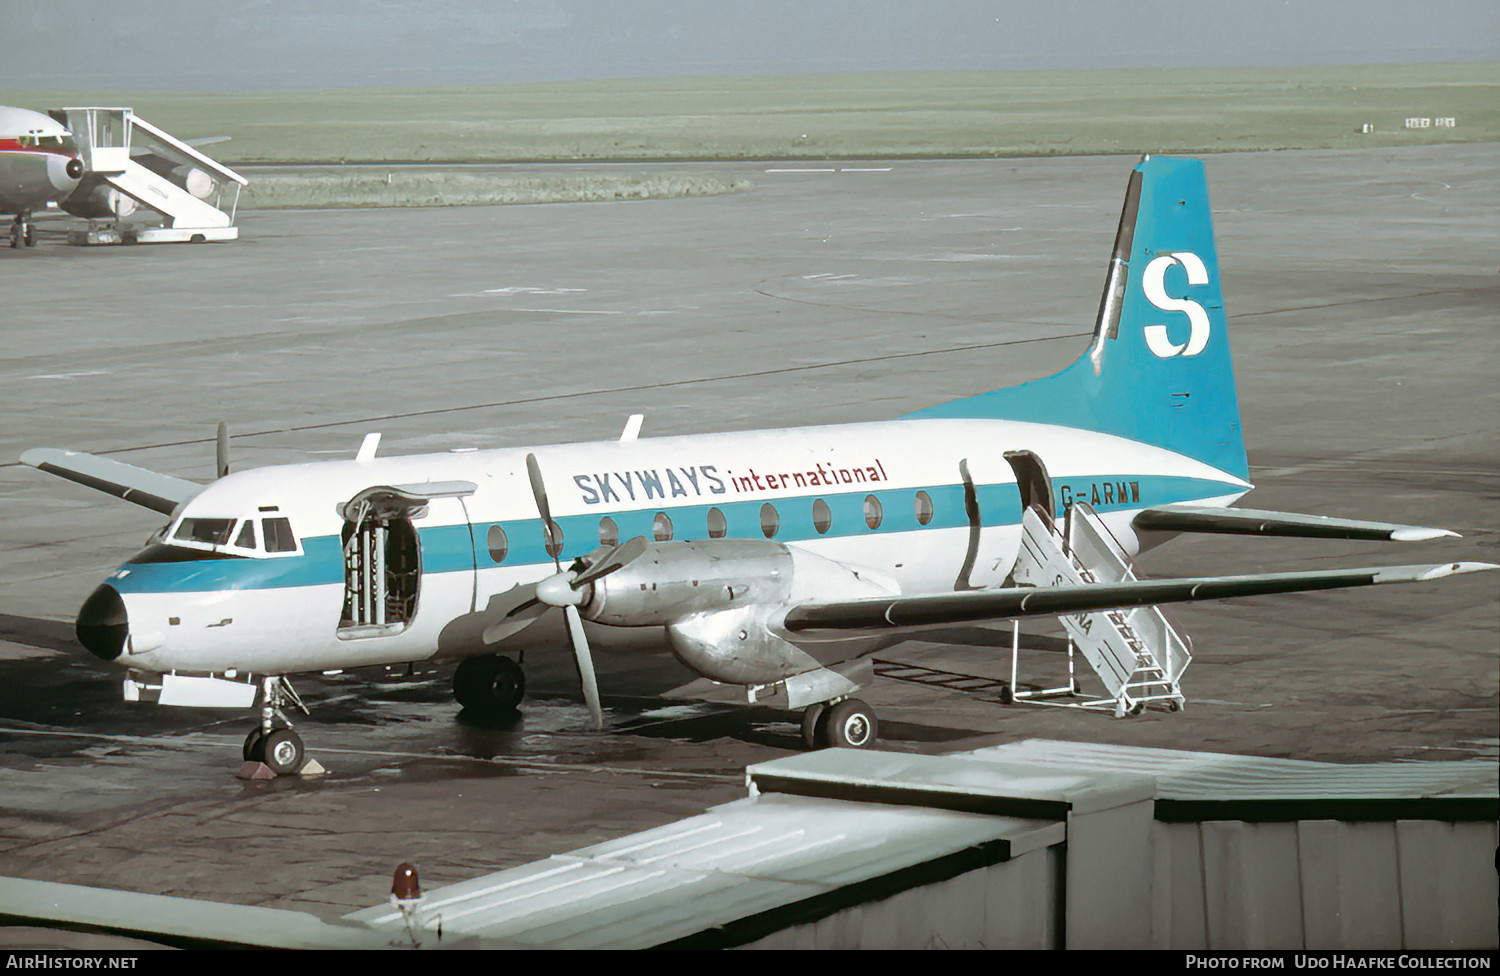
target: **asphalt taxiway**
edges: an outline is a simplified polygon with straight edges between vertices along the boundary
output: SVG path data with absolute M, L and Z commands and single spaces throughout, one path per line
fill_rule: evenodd
M 592 734 L 566 657 L 527 657 L 531 700 L 515 722 L 484 728 L 459 717 L 443 668 L 352 673 L 297 682 L 314 713 L 298 725 L 327 776 L 250 784 L 232 778 L 249 716 L 125 705 L 114 677 L 73 644 L 70 621 L 89 591 L 158 527 L 156 516 L 15 463 L 30 446 L 86 449 L 197 481 L 212 477 L 214 423 L 231 423 L 237 467 L 352 455 L 365 431 L 382 431 L 382 454 L 614 438 L 630 412 L 646 413 L 644 436 L 874 419 L 1053 372 L 1079 355 L 1095 313 L 1131 158 L 715 165 L 756 185 L 747 194 L 671 201 L 413 210 L 249 213 L 237 244 L 0 250 L 5 345 L 0 459 L 0 874 L 338 914 L 384 901 L 395 864 L 413 861 L 429 885 L 452 882 L 679 818 L 744 794 L 743 767 L 797 750 L 796 714 L 682 690 L 692 677 L 664 653 L 598 659 L 609 730 Z M 1256 507 L 1446 526 L 1464 538 L 1406 545 L 1205 538 L 1181 539 L 1145 558 L 1143 571 L 1163 575 L 1500 559 L 1496 363 L 1500 361 L 1500 159 L 1493 145 L 1221 155 L 1207 161 Z M 879 712 L 883 748 L 934 753 L 1038 736 L 1347 762 L 1500 755 L 1499 572 L 1429 584 L 1226 602 L 1172 613 L 1195 640 L 1186 711 L 1120 720 L 1079 710 L 1001 705 L 995 681 L 1009 676 L 1008 630 L 966 627 L 877 654 L 885 678 L 863 695 Z M 1055 683 L 1064 661 L 1044 628 L 1023 660 L 1023 678 Z

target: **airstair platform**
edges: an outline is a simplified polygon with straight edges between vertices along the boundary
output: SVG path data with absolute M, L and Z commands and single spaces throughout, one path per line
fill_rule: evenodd
M 66 211 L 90 219 L 90 230 L 77 238 L 79 243 L 111 243 L 123 240 L 144 243 L 227 241 L 239 238 L 235 219 L 240 189 L 248 183 L 247 179 L 180 139 L 135 114 L 131 108 L 90 106 L 55 109 L 50 114 L 69 127 L 78 143 L 85 172 L 77 190 L 62 204 Z M 155 227 L 138 218 L 127 226 L 121 221 L 137 213 L 142 206 L 162 217 Z M 106 221 L 103 230 L 93 222 Z

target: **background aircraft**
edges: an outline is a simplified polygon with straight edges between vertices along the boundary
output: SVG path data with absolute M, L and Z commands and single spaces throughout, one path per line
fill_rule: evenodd
M 32 246 L 35 242 L 35 227 L 31 219 L 32 213 L 68 197 L 77 187 L 84 170 L 76 142 L 67 128 L 47 115 L 21 108 L 0 106 L 0 214 L 14 215 L 10 231 L 11 247 Z
M 602 717 L 590 646 L 666 645 L 691 670 L 755 694 L 780 691 L 803 716 L 809 744 L 868 745 L 877 735 L 874 713 L 852 696 L 870 679 L 869 653 L 898 636 L 963 620 L 1058 616 L 1106 684 L 1117 713 L 1152 704 L 1179 707 L 1185 658 L 1151 611 L 1115 612 L 1167 602 L 1431 579 L 1493 566 L 1471 563 L 1140 581 L 1129 561 L 1175 533 L 1196 531 L 1398 540 L 1442 537 L 1443 530 L 1229 508 L 1250 489 L 1202 163 L 1155 156 L 1133 170 L 1093 340 L 1076 364 L 1050 378 L 952 401 L 890 422 L 641 440 L 633 427 L 617 442 L 378 459 L 372 438 L 353 460 L 228 472 L 208 487 L 89 455 L 43 448 L 21 460 L 169 516 L 168 524 L 83 604 L 76 630 L 89 651 L 128 670 L 126 696 L 197 705 L 261 703 L 261 721 L 246 739 L 245 754 L 283 772 L 298 769 L 304 751 L 284 712 L 296 702 L 287 674 L 440 658 L 459 659 L 454 690 L 466 709 L 501 714 L 520 702 L 525 677 L 505 652 L 550 644 L 559 609 L 596 725 Z

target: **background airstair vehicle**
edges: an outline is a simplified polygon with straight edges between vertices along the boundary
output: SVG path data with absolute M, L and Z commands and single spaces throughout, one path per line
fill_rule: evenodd
M 1019 629 L 1012 651 L 1011 689 L 1014 700 L 1090 708 L 1111 708 L 1117 718 L 1137 713 L 1149 704 L 1179 711 L 1185 704 L 1179 682 L 1191 659 L 1190 642 L 1174 628 L 1158 607 L 1148 607 L 1069 614 L 1058 617 L 1069 635 L 1069 679 L 1063 687 L 1018 691 Z M 1129 582 L 1136 579 L 1129 557 L 1089 505 L 1077 501 L 1067 508 L 1064 533 L 1059 533 L 1053 520 L 1034 506 L 1024 512 L 1022 547 L 1012 574 L 1016 584 L 1043 587 Z M 1104 697 L 1083 697 L 1073 672 L 1073 652 L 1075 647 L 1103 683 Z
M 122 238 L 140 243 L 223 241 L 239 238 L 234 222 L 240 190 L 249 181 L 190 145 L 136 115 L 129 107 L 74 107 L 52 110 L 49 114 L 68 126 L 78 144 L 85 171 L 77 189 L 62 205 L 67 212 L 90 219 L 90 229 L 77 240 L 81 243 L 118 243 Z M 138 220 L 127 226 L 120 221 L 137 213 L 138 207 L 146 207 L 165 218 L 161 226 L 145 226 Z M 92 222 L 96 219 L 111 222 L 102 230 Z

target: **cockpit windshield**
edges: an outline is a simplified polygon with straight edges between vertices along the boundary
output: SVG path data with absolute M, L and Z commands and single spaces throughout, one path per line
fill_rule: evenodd
M 292 552 L 297 551 L 297 542 L 292 530 L 290 520 L 286 518 L 264 518 L 262 522 L 266 551 L 271 553 Z
M 219 546 L 227 543 L 236 520 L 232 518 L 183 518 L 172 538 L 179 540 Z
M 227 546 L 231 554 L 236 550 L 242 550 L 245 555 L 260 552 L 272 554 L 296 553 L 299 547 L 289 519 L 284 517 L 237 518 L 227 517 L 186 517 L 178 523 L 171 535 L 171 543 L 191 548 L 210 547 L 217 549 Z
M 28 133 L 18 137 L 17 141 L 22 147 L 73 153 L 78 152 L 76 143 L 70 134 L 50 134 Z

